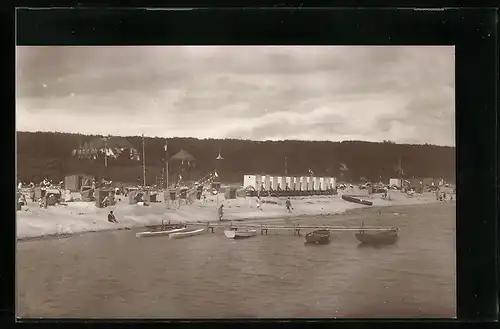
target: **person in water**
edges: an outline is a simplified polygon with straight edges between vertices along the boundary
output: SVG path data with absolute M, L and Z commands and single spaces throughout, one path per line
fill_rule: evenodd
M 287 211 L 290 212 L 291 212 L 291 208 L 292 210 L 293 208 L 291 204 L 290 198 L 287 198 L 286 203 L 285 203 Z
M 118 222 L 115 217 L 112 210 L 111 210 L 108 215 L 108 221 L 114 223 L 118 223 Z

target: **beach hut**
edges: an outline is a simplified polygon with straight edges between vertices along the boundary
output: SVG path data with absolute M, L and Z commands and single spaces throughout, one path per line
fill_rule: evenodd
M 256 175 L 244 175 L 244 180 L 243 187 L 245 188 L 252 187 L 255 189 L 257 189 L 257 180 Z
M 225 199 L 236 199 L 237 195 L 237 190 L 239 190 L 235 187 L 228 187 L 225 191 L 224 196 L 225 194 Z
M 329 177 L 329 185 L 331 189 L 335 189 L 336 187 L 336 179 L 333 177 Z
M 277 177 L 277 187 L 278 187 L 282 190 L 284 190 L 286 186 L 286 181 L 285 177 L 281 176 L 277 176 L 276 179 Z
M 82 186 L 83 186 L 86 181 L 91 181 L 96 178 L 94 177 L 96 176 L 80 173 L 78 173 L 74 174 L 66 175 L 64 181 L 64 188 L 73 192 L 80 191 Z
M 284 178 L 286 179 L 285 180 L 284 188 L 285 190 L 287 186 L 290 190 L 294 190 L 294 184 L 293 177 L 288 176 Z
M 319 190 L 323 190 L 322 191 L 326 190 L 325 183 L 325 179 L 324 177 L 320 177 L 319 180 Z
M 273 190 L 277 190 L 278 189 L 278 185 L 279 181 L 277 176 L 271 176 L 271 187 Z
M 256 180 L 255 185 L 255 189 L 258 191 L 260 191 L 262 186 L 262 177 L 261 175 L 257 175 L 255 176 Z
M 114 204 L 114 191 L 111 189 L 96 189 L 95 192 L 95 206 L 99 208 L 103 207 L 103 200 L 107 197 L 108 197 L 109 203 L 110 205 Z
M 266 175 L 264 181 L 264 185 L 266 190 L 270 190 L 271 184 L 271 177 L 270 175 Z
M 298 180 L 299 182 L 299 190 L 302 191 L 306 191 L 307 189 L 307 176 L 300 176 Z
M 389 181 L 389 186 L 394 186 L 401 187 L 402 185 L 402 180 L 399 178 L 390 178 Z
M 308 191 L 312 191 L 314 188 L 314 181 L 313 177 L 309 176 L 306 179 L 306 190 Z
M 321 181 L 320 177 L 314 177 L 314 189 L 320 191 L 321 189 Z

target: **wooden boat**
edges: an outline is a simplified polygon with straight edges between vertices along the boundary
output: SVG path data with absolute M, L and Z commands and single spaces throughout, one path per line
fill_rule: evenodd
M 238 239 L 251 237 L 256 235 L 258 231 L 254 230 L 250 230 L 246 229 L 247 230 L 225 230 L 224 232 L 225 236 L 231 239 Z
M 205 228 L 201 228 L 203 229 L 199 229 L 188 231 L 186 233 L 186 231 L 169 234 L 169 239 L 180 238 L 188 237 L 202 234 L 207 231 L 206 230 Z
M 398 239 L 398 228 L 391 228 L 391 229 L 379 231 L 365 231 L 361 229 L 358 233 L 355 234 L 356 239 L 363 244 L 379 245 L 382 244 L 394 244 Z
M 136 233 L 136 238 L 147 237 L 166 236 L 174 233 L 181 232 L 182 232 L 188 229 L 186 228 L 177 228 L 179 229 L 174 229 L 159 231 L 152 231 L 142 232 Z
M 373 202 L 371 201 L 366 200 L 348 195 L 342 195 L 342 199 L 346 201 L 356 203 L 365 205 L 369 206 L 373 205 Z
M 321 229 L 323 230 L 318 230 L 311 232 L 307 233 L 305 236 L 306 243 L 309 243 L 324 244 L 328 243 L 330 239 L 330 231 L 325 229 Z

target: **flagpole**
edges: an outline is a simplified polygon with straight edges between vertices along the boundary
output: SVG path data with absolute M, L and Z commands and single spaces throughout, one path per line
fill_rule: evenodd
M 146 187 L 146 170 L 145 153 L 145 149 L 144 134 L 142 134 L 142 149 L 143 167 L 143 187 Z
M 169 172 L 168 155 L 168 149 L 167 140 L 165 143 L 165 154 L 166 172 L 166 193 L 168 193 L 169 185 Z
M 285 176 L 288 176 L 287 160 L 287 159 L 286 155 L 284 158 L 285 166 Z
M 104 137 L 103 140 L 104 140 L 105 156 L 105 166 L 107 169 L 107 137 Z

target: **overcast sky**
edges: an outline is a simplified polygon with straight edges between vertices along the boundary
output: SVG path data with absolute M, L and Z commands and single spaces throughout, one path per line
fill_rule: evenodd
M 306 47 L 302 46 L 288 47 L 179 47 L 98 47 L 89 47 L 17 47 L 16 60 L 16 125 L 18 131 L 53 131 L 121 135 L 139 135 L 168 137 L 237 138 L 260 140 L 300 139 L 307 140 L 361 140 L 374 141 L 391 140 L 401 143 L 429 143 L 455 146 L 454 47 Z

